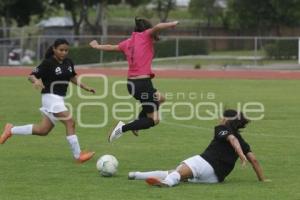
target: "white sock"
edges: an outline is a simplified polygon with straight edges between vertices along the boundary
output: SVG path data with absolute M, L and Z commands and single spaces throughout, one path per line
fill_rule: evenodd
M 155 177 L 161 179 L 165 179 L 167 177 L 168 173 L 168 171 L 150 171 L 148 172 L 136 172 L 135 175 L 135 179 L 138 180 L 144 180 L 150 177 Z
M 172 186 L 173 186 L 179 183 L 181 178 L 180 174 L 176 171 L 174 171 L 168 175 L 162 182 L 166 184 L 171 187 Z
M 78 159 L 80 155 L 81 150 L 80 147 L 78 140 L 77 135 L 73 134 L 75 135 L 70 135 L 66 137 L 71 147 L 72 152 L 75 159 Z
M 33 124 L 29 124 L 29 125 L 18 126 L 14 126 L 11 130 L 12 134 L 17 135 L 32 135 Z

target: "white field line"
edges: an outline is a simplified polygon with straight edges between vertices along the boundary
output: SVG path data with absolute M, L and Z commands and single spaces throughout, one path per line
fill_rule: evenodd
M 199 126 L 191 125 L 182 124 L 170 122 L 168 122 L 164 120 L 163 120 L 160 122 L 167 125 L 178 126 L 176 127 L 187 128 L 197 130 L 202 130 L 207 131 L 203 133 L 212 133 L 213 129 L 214 128 L 208 128 Z M 285 136 L 279 135 L 263 134 L 250 133 L 246 135 L 248 136 L 265 137 L 272 137 L 290 139 L 299 139 L 300 137 L 296 136 Z

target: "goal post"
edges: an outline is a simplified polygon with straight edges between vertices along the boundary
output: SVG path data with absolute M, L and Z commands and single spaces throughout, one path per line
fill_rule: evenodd
M 298 38 L 298 64 L 300 64 L 300 38 Z

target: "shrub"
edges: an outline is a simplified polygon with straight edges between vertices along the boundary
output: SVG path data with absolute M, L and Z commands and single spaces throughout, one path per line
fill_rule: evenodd
M 77 64 L 99 63 L 101 59 L 101 52 L 91 48 L 88 46 L 82 46 L 80 47 L 71 47 L 69 52 L 69 56 L 73 61 L 76 65 Z M 208 43 L 203 40 L 192 40 L 186 39 L 188 40 L 179 40 L 179 56 L 190 55 L 207 55 L 209 52 Z M 155 58 L 170 57 L 176 57 L 176 40 L 166 40 L 155 43 Z M 103 62 L 124 61 L 125 59 L 123 54 L 119 52 L 107 52 L 103 51 Z
M 179 48 L 178 52 L 179 56 L 190 55 L 207 55 L 209 54 L 209 50 L 207 41 L 201 40 L 195 40 L 188 39 L 184 40 L 179 40 Z M 161 41 L 155 44 L 155 56 L 156 58 L 167 57 L 172 57 L 176 56 L 176 40 L 167 40 L 165 41 Z
M 73 61 L 76 64 L 81 64 L 96 63 L 100 63 L 101 56 L 101 52 L 92 48 L 87 46 L 82 46 L 84 47 L 74 47 L 70 48 L 69 56 Z M 103 51 L 103 62 L 107 62 L 124 60 L 124 57 L 122 53 L 118 52 L 107 52 Z
M 275 59 L 296 59 L 298 55 L 298 41 L 296 40 L 279 40 L 272 43 L 265 45 L 265 50 L 268 58 Z
M 73 61 L 76 64 L 80 64 L 95 63 L 99 62 L 99 54 L 100 52 L 93 49 L 89 47 L 71 47 L 69 50 L 69 56 Z

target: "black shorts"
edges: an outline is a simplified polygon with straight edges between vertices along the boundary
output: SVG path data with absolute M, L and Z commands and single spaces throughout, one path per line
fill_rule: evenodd
M 142 105 L 143 111 L 146 113 L 153 113 L 154 111 L 158 111 L 159 107 L 159 102 L 155 94 L 157 90 L 157 89 L 154 88 L 152 83 L 151 78 L 144 78 L 142 79 L 128 79 L 127 87 L 129 94 L 131 94 L 135 99 L 139 100 Z

